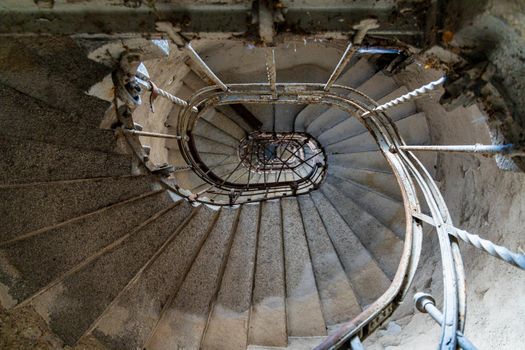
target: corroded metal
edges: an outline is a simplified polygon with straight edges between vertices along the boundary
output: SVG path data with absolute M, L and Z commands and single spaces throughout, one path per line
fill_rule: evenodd
M 423 313 L 428 313 L 438 324 L 442 324 L 443 320 L 443 314 L 439 311 L 435 305 L 435 299 L 431 295 L 424 293 L 416 293 L 414 296 L 414 300 L 415 306 L 417 310 Z M 457 340 L 459 347 L 464 350 L 477 350 L 477 347 L 475 346 L 465 337 L 461 331 L 457 330 L 456 332 Z
M 339 77 L 348 63 L 349 63 L 356 51 L 356 47 L 351 43 L 349 43 L 343 54 L 324 87 L 324 91 L 328 91 L 335 82 Z

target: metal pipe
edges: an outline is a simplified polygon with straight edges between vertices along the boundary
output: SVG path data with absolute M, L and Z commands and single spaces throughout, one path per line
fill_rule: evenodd
M 449 224 L 441 224 L 447 229 L 449 234 L 486 252 L 491 255 L 496 257 L 512 265 L 525 270 L 525 254 L 515 253 L 504 247 L 496 244 L 479 236 L 457 228 Z M 416 218 L 421 220 L 431 225 L 436 226 L 434 219 L 430 216 L 420 213 L 413 213 L 412 215 Z
M 270 84 L 270 89 L 272 93 L 272 98 L 277 98 L 276 81 L 276 73 L 275 56 L 275 52 L 273 48 L 268 48 L 265 53 L 266 61 L 266 65 L 268 80 Z
M 419 292 L 414 295 L 414 300 L 417 310 L 423 313 L 427 313 L 439 324 L 443 324 L 443 315 L 435 305 L 435 300 L 431 295 L 424 293 Z M 469 341 L 463 334 L 461 331 L 457 330 L 456 332 L 458 345 L 465 350 L 477 350 L 476 346 Z
M 185 47 L 189 56 L 199 67 L 204 72 L 206 76 L 222 89 L 224 91 L 228 91 L 228 87 L 222 82 L 202 59 L 194 49 L 192 48 L 191 43 L 187 43 Z
M 469 153 L 494 154 L 510 154 L 514 155 L 523 154 L 523 151 L 519 151 L 515 149 L 513 144 L 493 145 L 488 145 L 477 144 L 473 145 L 405 145 L 399 146 L 399 149 L 406 151 L 429 151 L 446 152 Z
M 377 47 L 362 47 L 364 48 L 359 48 L 357 51 L 358 54 L 397 54 L 401 53 L 402 50 L 398 49 L 393 49 Z
M 142 136 L 158 138 L 179 139 L 177 140 L 184 139 L 184 137 L 183 136 L 167 134 L 158 133 L 152 132 L 140 131 L 131 129 L 127 129 L 123 128 L 122 131 L 127 134 Z
M 356 51 L 356 47 L 351 44 L 353 43 L 349 43 L 339 62 L 338 63 L 324 87 L 324 91 L 328 91 L 331 87 L 333 83 L 337 80 L 345 67 L 349 62 L 353 56 Z

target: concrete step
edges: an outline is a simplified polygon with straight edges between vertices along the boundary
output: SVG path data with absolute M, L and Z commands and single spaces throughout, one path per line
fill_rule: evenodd
M 260 205 L 243 205 L 240 210 L 239 222 L 216 302 L 215 302 L 201 347 L 203 349 L 221 349 L 244 350 L 247 345 L 248 329 L 255 263 L 257 251 L 257 239 Z
M 294 132 L 295 117 L 308 105 L 292 104 L 279 104 L 275 106 L 275 130 L 278 132 Z
M 352 117 L 353 116 L 347 113 L 347 112 L 337 108 L 332 107 L 320 115 L 311 122 L 307 128 L 307 132 L 315 137 L 317 137 L 335 126 Z
M 239 145 L 239 140 L 235 138 L 221 128 L 218 127 L 213 124 L 209 123 L 206 119 L 200 118 L 197 122 L 194 129 L 193 128 L 193 133 L 196 135 L 202 136 L 208 139 L 214 140 L 216 142 L 230 146 L 236 149 Z
M 403 248 L 403 242 L 389 229 L 383 225 L 374 217 L 364 210 L 351 199 L 344 194 L 336 187 L 328 183 L 324 183 L 320 188 L 334 206 L 353 232 L 357 235 L 361 242 L 374 257 L 377 262 L 388 278 L 392 280 L 398 267 L 399 261 Z
M 184 281 L 173 301 L 168 305 L 152 335 L 146 343 L 145 348 L 154 350 L 159 349 L 177 348 L 196 349 L 200 348 L 201 341 L 209 318 L 210 306 L 214 299 L 220 285 L 225 264 L 228 258 L 232 240 L 236 229 L 237 220 L 239 211 L 225 208 L 220 210 L 218 219 L 213 225 L 210 233 Z
M 327 181 L 335 186 L 364 210 L 374 217 L 382 224 L 394 232 L 399 238 L 403 239 L 405 230 L 404 213 L 404 207 L 402 203 L 378 192 L 373 191 L 370 187 L 353 182 L 347 179 L 342 179 L 338 177 L 330 177 Z
M 366 59 L 362 58 L 345 72 L 341 76 L 336 82 L 336 84 L 340 84 L 355 88 L 355 87 L 359 86 L 374 75 L 377 69 L 375 65 L 371 63 Z M 309 105 L 298 114 L 295 120 L 295 131 L 304 131 L 310 124 L 310 123 L 324 112 L 330 108 L 325 105 L 313 105 Z
M 155 260 L 145 269 L 141 275 L 120 294 L 93 327 L 92 336 L 109 349 L 125 350 L 130 349 L 141 349 L 155 327 L 165 306 L 174 298 L 204 242 L 209 232 L 206 222 L 213 219 L 209 212 L 200 207 L 193 211 L 191 219 L 185 226 L 180 225 L 180 231 Z
M 0 84 L 0 105 L 2 105 L 2 112 L 0 116 L 0 137 L 17 138 L 82 149 L 101 151 L 112 153 L 116 153 L 116 138 L 112 130 L 101 130 L 90 120 L 80 117 L 75 113 L 51 107 L 10 87 Z M 13 117 L 22 115 L 25 117 Z
M 205 137 L 198 135 L 194 136 L 196 148 L 199 153 L 203 152 L 208 153 L 214 153 L 229 154 L 233 155 L 237 154 L 237 148 L 211 139 L 207 137 Z
M 380 72 L 357 89 L 374 99 L 380 97 L 379 103 L 386 102 L 393 98 L 400 96 L 409 91 L 404 87 L 398 87 L 394 80 Z M 344 123 L 349 123 L 350 131 L 354 127 L 358 127 L 355 123 L 361 124 L 348 113 L 337 108 L 330 108 L 311 122 L 307 129 L 309 133 L 317 137 L 326 132 L 334 128 L 343 131 L 339 126 Z M 392 116 L 399 118 L 404 115 L 408 115 L 415 112 L 415 105 L 412 101 L 403 106 L 397 106 L 392 113 Z M 394 89 L 394 91 L 389 91 L 389 89 Z M 353 123 L 349 122 L 353 119 Z M 369 102 L 363 101 L 367 104 Z
M 288 345 L 285 347 L 270 347 L 251 345 L 247 347 L 247 350 L 310 350 L 314 348 L 322 342 L 326 337 L 318 336 L 320 337 L 288 337 Z
M 340 178 L 347 179 L 371 189 L 377 192 L 385 195 L 397 201 L 402 202 L 402 198 L 399 186 L 396 178 L 393 173 L 389 173 L 366 170 L 367 169 L 358 169 L 350 167 L 347 167 L 343 164 L 338 164 L 334 163 L 328 168 L 328 173 L 336 176 Z
M 0 267 L 3 283 L 11 300 L 11 307 L 32 296 L 105 247 L 125 236 L 138 225 L 159 212 L 172 205 L 172 201 L 166 192 L 158 192 L 134 201 L 126 202 L 67 223 L 42 232 L 36 232 L 30 236 L 22 237 L 0 247 L 5 264 Z
M 347 276 L 356 295 L 360 305 L 363 309 L 372 303 L 383 294 L 390 285 L 390 281 L 381 269 L 373 257 L 363 245 L 359 239 L 339 214 L 336 209 L 319 190 L 310 194 L 322 219 L 323 224 L 331 239 L 343 266 Z
M 385 96 L 396 90 L 399 86 L 393 78 L 384 74 L 382 71 L 378 72 L 372 77 L 357 87 L 357 91 L 358 90 L 374 100 L 379 100 Z
M 222 113 L 215 109 L 209 109 L 202 113 L 202 118 L 206 120 L 213 125 L 227 133 L 235 139 L 240 140 L 247 136 L 247 132 L 238 125 L 231 119 Z
M 155 183 L 155 178 L 148 176 L 130 176 L 114 178 L 98 178 L 87 180 L 60 182 L 0 188 L 0 211 L 2 218 L 0 225 L 0 242 L 6 241 L 31 232 L 49 227 L 71 219 L 97 211 L 159 188 Z
M 129 175 L 131 171 L 131 155 L 123 155 L 109 154 L 105 152 L 86 150 L 39 142 L 16 139 L 2 138 L 0 142 L 0 152 L 3 156 L 0 161 L 0 179 L 3 184 L 14 184 L 90 178 Z
M 361 307 L 346 275 L 338 255 L 323 224 L 322 220 L 310 196 L 308 195 L 303 195 L 298 197 L 302 219 L 304 224 L 310 254 L 320 299 L 323 315 L 327 326 L 337 324 L 348 320 L 357 315 L 361 312 Z
M 327 154 L 328 164 L 335 163 L 341 165 L 346 164 L 350 167 L 362 169 L 367 169 L 371 171 L 386 172 L 392 171 L 387 161 L 381 152 L 380 150 L 375 151 L 358 153 L 343 153 Z
M 417 113 L 400 120 L 395 123 L 398 129 L 400 136 L 409 144 L 424 144 L 428 142 L 429 133 L 428 129 L 428 125 L 423 113 Z M 378 147 L 373 137 L 367 132 L 365 132 L 333 144 L 329 145 L 326 149 L 328 153 L 351 153 L 371 151 L 378 149 Z
M 100 81 L 111 72 L 111 68 L 95 62 L 87 57 L 87 52 L 76 43 L 75 39 L 65 36 L 44 36 L 38 37 L 21 37 L 3 38 L 0 56 L 0 83 L 11 87 L 24 94 L 60 110 L 74 113 L 79 125 L 98 127 L 110 103 L 86 94 L 90 87 Z
M 43 318 L 47 320 L 52 330 L 63 339 L 66 344 L 71 345 L 75 343 L 88 331 L 111 303 L 142 268 L 177 230 L 178 226 L 184 223 L 192 209 L 186 202 L 166 210 L 129 233 L 117 244 L 111 246 L 95 259 L 66 277 L 32 301 L 32 305 Z
M 318 137 L 319 142 L 326 146 L 331 145 L 364 133 L 368 133 L 368 130 L 355 118 L 348 118 L 345 120 L 328 130 Z M 413 118 L 425 118 L 424 112 L 416 113 L 415 106 L 405 109 L 399 109 L 390 118 L 395 122 L 408 117 L 412 117 L 413 113 L 418 116 Z M 406 89 L 403 86 L 402 89 Z M 410 103 L 406 104 L 410 106 Z M 400 106 L 404 107 L 404 104 Z
M 288 335 L 300 337 L 307 336 L 321 336 L 326 335 L 326 328 L 322 312 L 309 252 L 304 229 L 298 204 L 297 199 L 293 198 L 285 198 L 281 199 L 284 242 L 286 281 L 286 289 L 287 297 L 286 301 L 287 327 Z
M 248 344 L 268 346 L 286 346 L 287 342 L 285 298 L 286 298 L 285 283 L 282 228 L 281 210 L 279 201 L 273 200 L 262 203 L 255 273 L 248 337 Z

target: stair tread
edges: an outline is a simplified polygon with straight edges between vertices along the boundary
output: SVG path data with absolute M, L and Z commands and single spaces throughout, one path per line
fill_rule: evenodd
M 383 294 L 390 285 L 390 281 L 378 265 L 372 256 L 362 244 L 359 239 L 341 217 L 333 206 L 324 196 L 321 192 L 317 191 L 311 194 L 325 227 L 337 251 L 349 280 L 362 308 L 364 308 L 371 304 Z
M 287 342 L 285 305 L 285 286 L 283 244 L 280 203 L 274 200 L 261 203 L 261 220 L 259 229 L 255 276 L 249 325 L 248 344 L 271 346 L 286 346 Z
M 340 323 L 348 320 L 357 315 L 361 312 L 361 308 L 341 264 L 338 256 L 332 244 L 311 197 L 307 195 L 298 196 L 301 214 L 305 229 L 314 272 L 318 289 L 324 318 L 327 326 Z
M 400 238 L 404 238 L 405 228 L 404 217 L 405 211 L 402 202 L 396 200 L 372 190 L 368 186 L 359 185 L 347 179 L 342 179 L 338 177 L 333 177 L 326 181 L 335 186 L 348 197 L 383 225 L 388 228 Z M 397 181 L 391 184 L 397 188 Z
M 247 343 L 249 314 L 250 310 L 257 241 L 257 223 L 259 219 L 259 205 L 243 205 L 241 211 L 237 231 L 231 250 L 230 256 L 225 270 L 217 300 L 213 308 L 203 341 L 202 349 L 246 349 Z
M 335 187 L 328 183 L 324 183 L 320 188 L 326 196 L 333 203 L 337 203 L 337 209 L 339 213 L 345 220 L 348 225 L 359 238 L 364 246 L 368 249 L 380 266 L 390 280 L 392 280 L 398 267 L 400 257 L 403 250 L 403 242 L 389 229 L 383 225 L 374 217 L 368 213 L 359 206 L 351 199 L 343 194 Z M 372 236 L 370 232 L 374 233 Z
M 157 187 L 154 182 L 154 178 L 149 176 L 109 178 L 102 178 L 76 182 L 36 184 L 20 187 L 12 187 L 0 188 L 0 212 L 3 219 L 0 225 L 0 242 L 12 239 L 20 235 L 56 224 L 103 208 L 148 192 Z
M 52 330 L 62 338 L 66 344 L 72 345 L 85 333 L 126 285 L 148 261 L 190 213 L 191 207 L 185 203 L 168 210 L 139 228 L 125 240 L 110 250 L 38 296 L 31 302 L 39 314 L 47 320 Z M 61 300 L 60 304 L 56 304 L 56 300 Z
M 287 298 L 286 302 L 287 324 L 288 336 L 319 336 L 326 335 L 326 328 L 322 312 L 318 293 L 303 226 L 297 201 L 295 198 L 286 198 L 281 200 L 283 220 L 285 255 L 286 287 Z
M 344 72 L 336 82 L 336 84 L 340 84 L 355 88 L 360 85 L 374 74 L 377 68 L 365 58 L 362 58 L 356 63 Z M 298 114 L 295 121 L 295 131 L 302 131 L 306 129 L 314 119 L 330 108 L 329 106 L 317 104 L 315 105 L 309 105 Z
M 146 344 L 147 349 L 186 348 L 195 349 L 200 347 L 201 340 L 207 324 L 211 304 L 218 288 L 222 274 L 222 268 L 228 256 L 230 244 L 235 230 L 235 224 L 238 214 L 237 210 L 222 208 L 218 214 L 219 218 L 213 225 L 209 234 L 172 303 L 168 305 L 154 332 Z
M 108 210 L 26 238 L 1 247 L 0 249 L 7 265 L 1 269 L 2 276 L 6 277 L 6 285 L 12 298 L 20 302 L 29 297 L 75 266 L 91 256 L 104 247 L 117 240 L 149 217 L 171 204 L 171 200 L 167 194 L 163 192 L 151 195 L 137 201 L 114 207 Z M 14 276 L 10 271 L 9 266 L 19 272 Z
M 145 271 L 134 284 L 120 295 L 98 322 L 92 334 L 100 343 L 111 349 L 118 349 L 122 350 L 143 348 L 145 341 L 153 330 L 164 306 L 169 302 L 170 298 L 180 287 L 206 237 L 207 231 L 203 221 L 209 219 L 209 213 L 202 210 L 196 209 L 189 222 L 185 225 L 166 249 Z
M 0 136 L 14 138 L 25 139 L 78 148 L 95 150 L 116 153 L 116 140 L 113 131 L 99 129 L 91 120 L 87 121 L 75 113 L 63 111 L 46 105 L 27 95 L 21 93 L 7 86 L 0 84 L 0 105 L 4 106 L 0 117 Z M 13 117 L 23 114 L 25 118 Z
M 428 127 L 424 113 L 416 113 L 395 122 L 400 136 L 409 144 L 423 144 L 427 142 L 429 136 L 428 131 Z M 379 149 L 375 140 L 367 131 L 362 133 L 327 146 L 326 148 L 329 153 L 349 153 L 369 151 Z
M 87 123 L 91 123 L 95 127 L 100 123 L 109 103 L 96 97 L 90 96 L 85 93 L 91 86 L 100 81 L 107 75 L 111 73 L 112 68 L 108 67 L 89 59 L 84 49 L 79 46 L 73 38 L 65 36 L 35 36 L 29 37 L 3 38 L 2 43 L 2 65 L 0 65 L 0 82 L 49 105 L 62 110 L 76 113 L 79 119 L 83 119 Z M 21 69 L 13 69 L 13 67 L 24 67 Z
M 105 152 L 78 149 L 69 147 L 33 141 L 11 140 L 4 138 L 0 140 L 0 152 L 3 156 L 0 162 L 1 176 L 3 184 L 26 183 L 40 181 L 51 181 L 127 175 L 131 174 L 131 155 L 123 155 L 109 154 Z

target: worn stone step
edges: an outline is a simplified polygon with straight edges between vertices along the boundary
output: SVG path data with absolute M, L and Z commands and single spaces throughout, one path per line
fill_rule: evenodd
M 390 229 L 380 223 L 378 220 L 363 209 L 350 198 L 341 192 L 337 187 L 325 182 L 320 188 L 352 230 L 359 238 L 361 242 L 373 256 L 389 279 L 392 280 L 398 267 L 399 261 L 403 248 L 403 241 L 398 238 Z
M 328 173 L 336 176 L 340 178 L 347 179 L 371 189 L 377 192 L 385 195 L 399 202 L 402 202 L 402 198 L 399 186 L 396 178 L 393 173 L 389 173 L 366 170 L 367 169 L 356 169 L 351 167 L 347 167 L 343 164 L 334 164 L 328 168 Z
M 227 260 L 236 226 L 239 210 L 223 208 L 209 235 L 172 303 L 168 305 L 154 332 L 147 342 L 145 348 L 154 350 L 171 348 L 198 349 L 206 327 L 210 311 L 210 306 L 214 299 L 220 284 L 225 264 Z
M 60 110 L 74 112 L 78 124 L 88 125 L 97 128 L 110 104 L 107 102 L 86 94 L 90 87 L 111 73 L 111 68 L 88 59 L 86 50 L 79 46 L 73 38 L 65 36 L 34 36 L 32 37 L 19 37 L 3 38 L 0 53 L 0 83 L 7 85 L 26 95 L 30 96 Z
M 270 347 L 251 345 L 247 347 L 247 350 L 309 350 L 314 348 L 322 342 L 326 337 L 318 336 L 320 337 L 288 337 L 288 345 L 285 347 Z
M 196 135 L 202 136 L 215 141 L 235 148 L 239 146 L 239 140 L 235 138 L 228 133 L 214 125 L 210 123 L 204 119 L 199 119 L 196 124 L 192 132 Z
M 203 152 L 210 153 L 232 154 L 231 155 L 237 154 L 237 148 L 235 147 L 218 142 L 203 136 L 196 135 L 194 136 L 196 148 L 199 153 Z
M 209 109 L 202 113 L 202 117 L 210 123 L 227 133 L 235 139 L 240 140 L 247 136 L 247 132 L 238 125 L 231 119 L 216 109 Z
M 371 187 L 354 182 L 351 180 L 334 176 L 327 180 L 327 181 L 335 185 L 362 208 L 376 219 L 382 224 L 394 232 L 399 238 L 403 239 L 406 230 L 405 221 L 405 212 L 403 203 L 384 194 L 376 191 Z M 396 186 L 397 182 L 391 185 Z
M 93 215 L 84 217 L 69 223 L 25 238 L 0 247 L 4 263 L 1 268 L 2 283 L 5 287 L 11 301 L 9 306 L 13 306 L 32 296 L 102 249 L 125 236 L 138 225 L 157 213 L 172 205 L 172 200 L 166 192 L 158 192 L 136 201 L 128 202 Z
M 99 178 L 76 181 L 44 183 L 13 187 L 6 187 L 0 188 L 0 215 L 3 219 L 0 224 L 0 242 L 12 239 L 35 230 L 41 229 L 93 212 L 151 191 L 160 188 L 153 177 L 149 176 Z
M 4 85 L 0 84 L 0 105 L 2 105 L 2 113 L 0 113 L 0 137 L 18 138 L 77 148 L 117 153 L 116 138 L 113 131 L 101 129 L 88 123 L 81 123 L 76 113 L 63 111 L 49 106 L 31 97 Z
M 363 309 L 374 302 L 387 290 L 390 285 L 390 281 L 378 265 L 374 258 L 363 245 L 359 239 L 333 206 L 320 191 L 315 191 L 311 195 L 321 217 L 325 228 L 328 233 L 341 261 L 347 276 L 355 293 L 360 305 Z
M 395 80 L 391 77 L 386 75 L 381 71 L 379 71 L 372 77 L 357 87 L 357 91 L 358 90 L 374 100 L 379 100 L 390 93 L 394 91 L 399 87 Z
M 286 298 L 285 285 L 283 245 L 281 213 L 280 204 L 278 199 L 261 203 L 261 220 L 259 229 L 257 257 L 249 327 L 248 344 L 271 346 L 286 346 L 287 342 L 285 298 Z
M 279 104 L 275 106 L 275 130 L 278 132 L 292 132 L 294 127 L 295 117 L 308 105 L 292 104 Z
M 363 83 L 375 74 L 377 67 L 365 58 L 361 58 L 354 65 L 347 69 L 335 83 L 340 84 L 355 88 Z M 304 131 L 310 124 L 310 123 L 324 112 L 330 108 L 329 106 L 318 104 L 313 104 L 306 107 L 297 115 L 295 122 L 295 131 Z
M 347 118 L 340 123 L 328 130 L 318 137 L 319 142 L 326 146 L 331 145 L 356 136 L 364 133 L 368 133 L 368 130 L 355 118 Z M 409 107 L 406 112 L 404 109 L 398 110 L 399 112 L 392 115 L 388 114 L 394 122 L 398 121 L 405 118 L 411 117 L 415 114 L 414 118 L 425 118 L 424 112 L 416 113 L 415 105 Z M 403 103 L 399 108 L 404 107 Z M 411 105 L 409 102 L 407 105 Z
M 429 135 L 428 125 L 423 114 L 418 113 L 397 121 L 396 124 L 400 136 L 405 140 L 407 144 L 427 144 Z M 325 147 L 328 153 L 351 153 L 372 151 L 378 149 L 376 141 L 369 133 L 366 132 Z
M 166 304 L 175 296 L 204 242 L 209 232 L 209 227 L 206 223 L 213 220 L 213 214 L 201 207 L 193 211 L 190 221 L 184 227 L 180 226 L 180 231 L 157 258 L 149 265 L 135 282 L 130 284 L 108 309 L 96 324 L 91 334 L 102 344 L 111 349 L 141 349 L 156 325 Z
M 310 254 L 320 298 L 323 315 L 327 326 L 337 324 L 348 320 L 357 315 L 361 312 L 361 307 L 346 275 L 342 265 L 314 204 L 309 195 L 303 195 L 298 197 L 302 219 L 304 224 Z
M 327 154 L 327 158 L 328 164 L 346 165 L 350 166 L 354 168 L 367 169 L 371 171 L 386 172 L 391 172 L 390 166 L 381 151 L 377 150 L 372 152 L 352 153 Z
M 240 215 L 237 229 L 218 295 L 217 300 L 214 305 L 201 347 L 203 349 L 220 349 L 243 350 L 247 347 L 248 326 L 253 284 L 253 279 L 257 249 L 257 233 L 258 229 L 260 204 L 253 205 L 243 205 L 240 209 Z
M 97 258 L 81 268 L 38 296 L 32 303 L 39 314 L 47 320 L 52 330 L 63 339 L 66 344 L 72 345 L 89 330 L 92 324 L 102 315 L 104 311 L 128 283 L 140 270 L 165 242 L 189 216 L 192 207 L 186 203 L 181 203 L 162 212 L 134 230 L 118 244 L 112 246 Z M 62 300 L 57 305 L 56 300 Z
M 304 229 L 297 200 L 294 198 L 285 198 L 281 199 L 285 256 L 286 288 L 287 297 L 286 300 L 287 328 L 289 336 L 321 336 L 326 335 L 326 328 L 322 312 L 309 252 Z
M 0 182 L 4 184 L 26 183 L 77 179 L 129 175 L 131 171 L 131 155 L 123 155 L 109 154 L 105 152 L 86 150 L 39 142 L 16 139 L 1 138 L 0 143 L 0 152 L 3 156 L 0 160 Z

